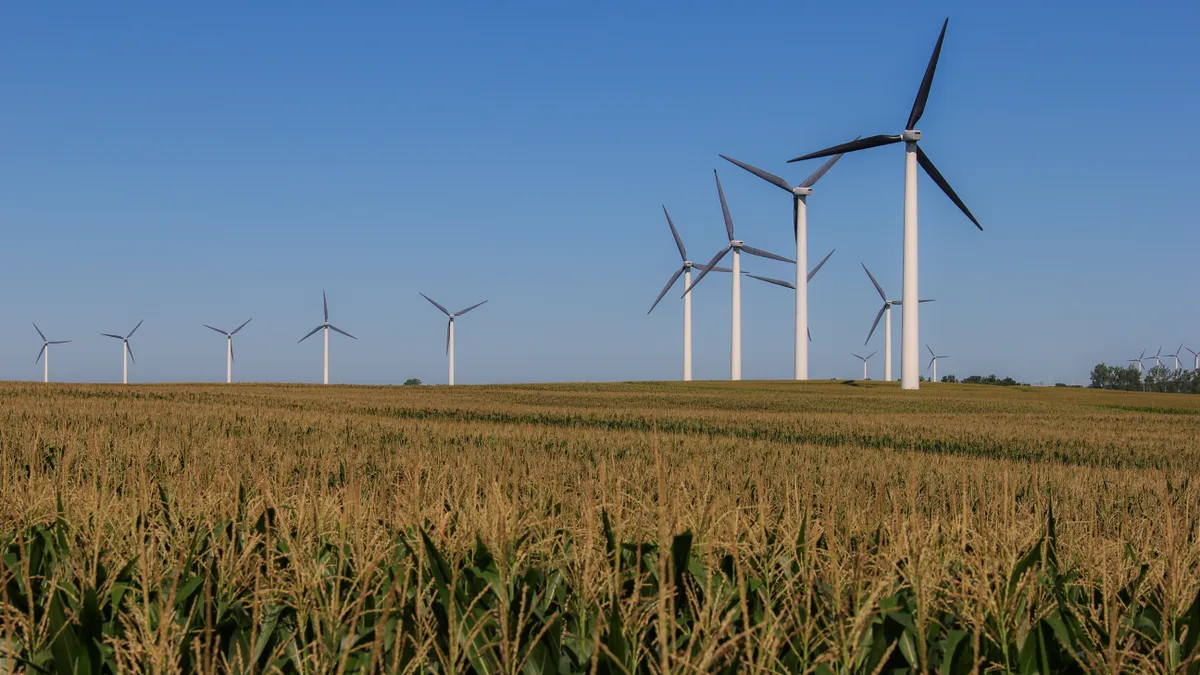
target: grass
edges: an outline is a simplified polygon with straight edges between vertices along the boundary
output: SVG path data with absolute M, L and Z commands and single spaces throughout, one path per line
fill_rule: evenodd
M 1190 478 L 1200 469 L 1196 397 L 1058 388 L 1011 388 L 937 384 L 909 393 L 885 383 L 698 382 L 484 387 L 134 386 L 0 384 L 0 665 L 33 672 L 197 671 L 648 672 L 1200 672 L 1200 490 Z

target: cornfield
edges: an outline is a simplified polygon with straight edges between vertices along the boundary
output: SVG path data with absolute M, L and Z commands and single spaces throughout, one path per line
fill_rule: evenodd
M 716 672 L 905 673 L 1200 672 L 1200 490 L 1191 478 L 1200 468 L 1200 401 L 1181 395 L 933 384 L 915 393 L 873 383 L 719 383 L 370 388 L 286 386 L 38 386 L 7 383 L 0 393 L 0 672 L 58 673 L 147 672 L 703 673 Z

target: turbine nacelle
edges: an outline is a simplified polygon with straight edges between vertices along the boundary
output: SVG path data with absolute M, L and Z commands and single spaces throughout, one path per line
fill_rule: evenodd
M 812 194 L 814 190 L 810 187 L 799 186 L 791 188 L 792 194 L 797 197 L 804 197 Z
M 902 132 L 899 138 L 905 142 L 920 142 L 922 134 L 919 130 L 911 129 L 907 129 Z
M 744 247 L 744 242 L 740 240 L 730 240 L 729 244 L 731 248 L 740 249 Z

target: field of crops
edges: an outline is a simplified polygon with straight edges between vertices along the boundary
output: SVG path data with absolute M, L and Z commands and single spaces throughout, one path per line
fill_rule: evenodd
M 913 394 L 882 383 L 743 383 L 482 386 L 478 387 L 130 386 L 0 384 L 0 672 L 442 672 L 512 673 L 729 672 L 1171 672 L 1200 673 L 1200 459 L 1200 396 L 935 384 Z

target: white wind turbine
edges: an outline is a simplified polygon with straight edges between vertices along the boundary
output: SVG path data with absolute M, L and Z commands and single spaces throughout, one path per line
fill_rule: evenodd
M 232 365 L 234 361 L 234 357 L 232 343 L 232 336 L 236 334 L 246 326 L 251 320 L 250 318 L 237 328 L 230 332 L 225 331 L 206 324 L 202 324 L 206 327 L 227 337 L 227 376 L 226 383 L 232 383 Z
M 455 319 L 478 307 L 487 302 L 487 300 L 480 302 L 454 313 L 449 312 L 446 308 L 423 293 L 419 294 L 440 310 L 448 317 L 446 347 L 446 351 L 449 363 L 448 384 L 455 385 L 455 363 L 454 340 L 454 331 Z
M 314 334 L 318 331 L 324 330 L 324 357 L 323 384 L 329 384 L 329 331 L 332 330 L 342 334 L 353 339 L 358 339 L 347 332 L 336 327 L 329 323 L 329 316 L 327 298 L 324 290 L 322 291 L 323 297 L 324 322 L 315 328 L 298 341 L 298 344 Z
M 1193 354 L 1194 360 L 1194 364 L 1193 369 L 1196 371 L 1200 371 L 1200 353 L 1195 351 L 1190 348 L 1184 348 L 1192 354 Z
M 731 380 L 741 380 L 741 267 L 740 255 L 742 251 L 755 256 L 791 263 L 796 261 L 766 251 L 745 245 L 742 241 L 735 238 L 733 222 L 730 213 L 717 172 L 714 170 L 718 192 L 729 242 L 727 246 L 718 252 L 703 269 L 696 279 L 685 290 L 685 296 L 711 271 L 724 256 L 732 252 L 732 312 L 731 367 Z
M 1143 349 L 1141 354 L 1138 358 L 1126 360 L 1131 363 L 1136 363 L 1138 370 L 1140 375 L 1144 373 L 1144 363 L 1143 363 L 1146 358 L 1145 354 L 1146 350 Z
M 924 112 L 948 23 L 948 18 L 943 26 L 920 86 L 904 131 L 896 135 L 878 135 L 835 146 L 789 160 L 793 162 L 841 154 L 890 144 L 903 142 L 906 148 L 903 253 L 902 389 L 919 389 L 918 256 L 917 170 L 918 164 L 967 217 L 982 231 L 982 227 L 931 161 L 918 145 L 922 135 L 915 127 Z
M 950 355 L 936 355 L 927 343 L 927 348 L 932 356 L 931 361 L 927 367 L 927 371 L 932 367 L 932 378 L 931 382 L 937 382 L 937 361 L 941 358 L 949 358 Z
M 1162 347 L 1161 344 L 1158 351 L 1155 355 L 1146 358 L 1154 359 L 1157 367 L 1161 367 L 1162 363 L 1161 362 L 1161 351 Z
M 889 300 L 881 286 L 865 266 L 865 264 L 860 263 L 883 300 L 883 305 L 877 314 L 864 344 L 868 344 L 881 318 L 886 316 L 885 325 L 885 381 L 892 381 L 892 337 L 890 314 L 892 305 L 902 305 L 902 300 Z M 920 303 L 932 302 L 934 299 L 921 299 Z
M 144 320 L 140 320 L 136 326 L 125 336 L 113 334 L 102 334 L 102 335 L 116 339 L 122 340 L 123 344 L 122 352 L 123 354 L 123 384 L 128 384 L 128 361 L 136 361 L 133 356 L 129 340 L 136 331 L 142 324 Z
M 807 198 L 812 192 L 812 186 L 842 157 L 840 153 L 829 159 L 800 184 L 794 187 L 784 179 L 775 175 L 724 155 L 719 156 L 766 181 L 788 192 L 792 196 L 794 233 L 797 250 L 796 264 L 795 303 L 794 380 L 808 380 L 808 340 L 801 336 L 807 335 L 808 323 L 808 307 L 807 276 L 803 273 L 807 266 Z
M 852 352 L 851 355 L 861 360 L 863 365 L 863 381 L 868 380 L 868 363 L 869 359 L 873 357 L 878 351 L 874 351 L 865 357 Z
M 673 274 L 651 306 L 647 314 L 651 313 L 682 274 L 685 288 L 689 287 L 692 282 L 692 270 L 700 267 L 688 259 L 685 247 L 679 234 L 665 206 L 662 207 L 682 260 L 682 264 Z M 684 314 L 683 381 L 692 381 L 692 303 L 690 294 L 684 294 Z M 714 267 L 713 271 L 730 272 L 728 268 Z
M 33 323 L 36 330 L 43 341 L 43 344 L 37 358 L 35 364 L 45 356 L 44 367 L 44 383 L 49 383 L 48 375 L 49 345 L 56 345 L 70 343 L 70 340 L 58 341 L 49 341 L 40 329 Z
M 1174 358 L 1175 362 L 1174 372 L 1180 372 L 1180 354 L 1183 350 L 1182 342 L 1177 350 L 1174 354 L 1169 354 L 1166 356 Z

